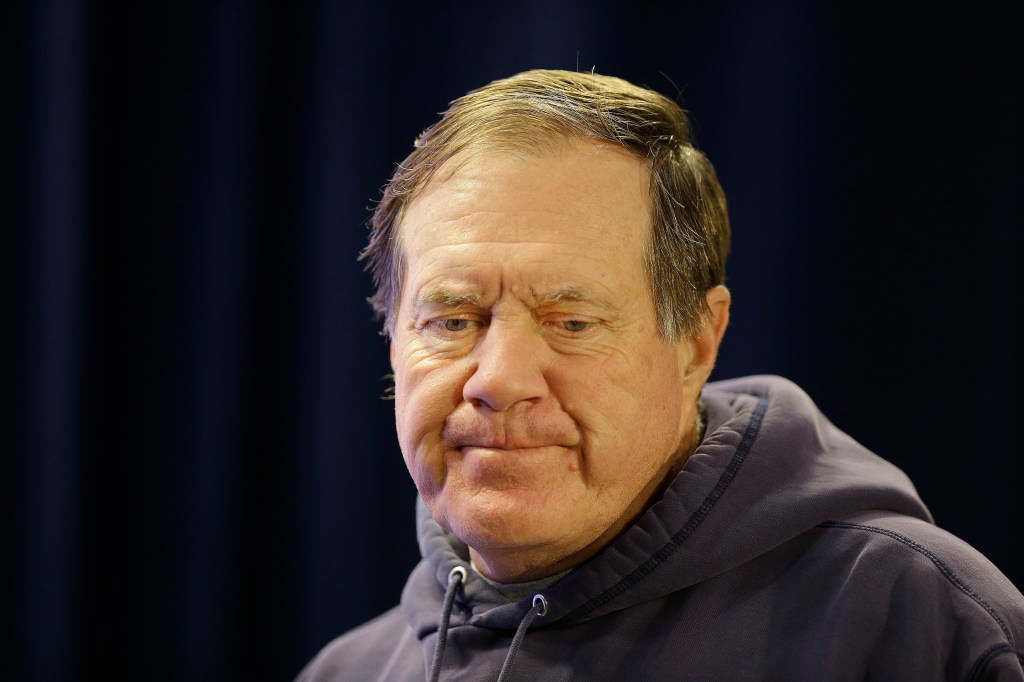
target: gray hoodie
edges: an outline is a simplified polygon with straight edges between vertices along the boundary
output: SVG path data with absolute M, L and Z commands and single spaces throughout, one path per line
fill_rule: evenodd
M 936 527 L 906 475 L 834 427 L 798 386 L 778 377 L 760 376 L 708 384 L 703 393 L 708 412 L 706 437 L 658 502 L 597 555 L 557 581 L 515 601 L 471 570 L 466 546 L 440 528 L 419 504 L 418 532 L 423 559 L 411 574 L 398 607 L 333 641 L 300 673 L 299 680 L 425 680 L 433 674 L 441 680 L 680 680 L 1024 680 L 1024 597 L 995 567 L 969 545 Z

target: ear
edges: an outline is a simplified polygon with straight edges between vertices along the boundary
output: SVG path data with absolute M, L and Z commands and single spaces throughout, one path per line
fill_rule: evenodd
M 731 304 L 731 295 L 728 289 L 723 285 L 718 285 L 707 291 L 706 298 L 710 315 L 706 327 L 706 331 L 711 333 L 713 340 L 712 354 L 710 360 L 710 364 L 714 364 L 720 344 L 728 324 Z
M 395 372 L 397 351 L 393 338 L 389 344 L 389 353 L 390 365 L 393 373 Z
M 729 321 L 729 310 L 732 296 L 724 285 L 717 285 L 706 292 L 708 313 L 700 332 L 694 336 L 682 339 L 679 343 L 685 370 L 685 375 L 688 381 L 692 380 L 698 389 L 704 385 L 714 366 L 719 347 Z

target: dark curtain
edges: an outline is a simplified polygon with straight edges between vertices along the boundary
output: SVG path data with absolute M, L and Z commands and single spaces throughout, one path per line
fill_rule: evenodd
M 412 516 L 415 494 L 396 446 L 390 404 L 383 399 L 388 350 L 365 302 L 371 283 L 355 258 L 365 240 L 367 211 L 394 165 L 450 99 L 493 79 L 532 67 L 588 69 L 624 77 L 680 98 L 730 197 L 734 235 L 729 281 L 736 305 L 715 377 L 777 372 L 801 382 L 835 423 L 910 473 L 939 522 L 990 557 L 1019 586 L 1024 580 L 1020 524 L 1022 368 L 1022 23 L 1019 2 L 909 8 L 900 3 L 604 2 L 549 0 L 511 3 L 299 2 L 112 3 L 42 0 L 3 8 L 5 108 L 0 276 L 4 301 L 2 462 L 4 551 L 5 679 L 290 679 L 329 638 L 397 603 L 405 575 L 417 559 Z

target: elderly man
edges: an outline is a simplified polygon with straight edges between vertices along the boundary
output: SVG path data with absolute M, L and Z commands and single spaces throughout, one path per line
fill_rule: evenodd
M 723 282 L 729 231 L 724 195 L 709 162 L 691 143 L 686 117 L 674 102 L 652 91 L 593 73 L 531 71 L 486 86 L 457 100 L 398 167 L 373 217 L 368 257 L 378 290 L 373 300 L 391 340 L 397 430 L 402 452 L 420 495 L 418 533 L 423 558 L 408 580 L 400 606 L 329 644 L 300 674 L 301 680 L 672 679 L 1023 679 L 1024 597 L 977 551 L 937 528 L 904 474 L 833 427 L 799 388 L 775 376 L 707 383 L 729 316 L 730 295 Z

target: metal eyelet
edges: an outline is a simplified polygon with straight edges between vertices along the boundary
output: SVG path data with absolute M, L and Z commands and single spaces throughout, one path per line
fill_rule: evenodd
M 462 565 L 457 565 L 450 570 L 448 577 L 448 584 L 450 585 L 457 575 L 459 577 L 462 584 L 466 583 L 468 576 L 467 570 Z
M 537 616 L 544 617 L 548 611 L 548 602 L 545 596 L 541 594 L 536 594 L 533 598 L 533 605 L 536 609 L 536 607 L 541 606 L 537 613 Z

